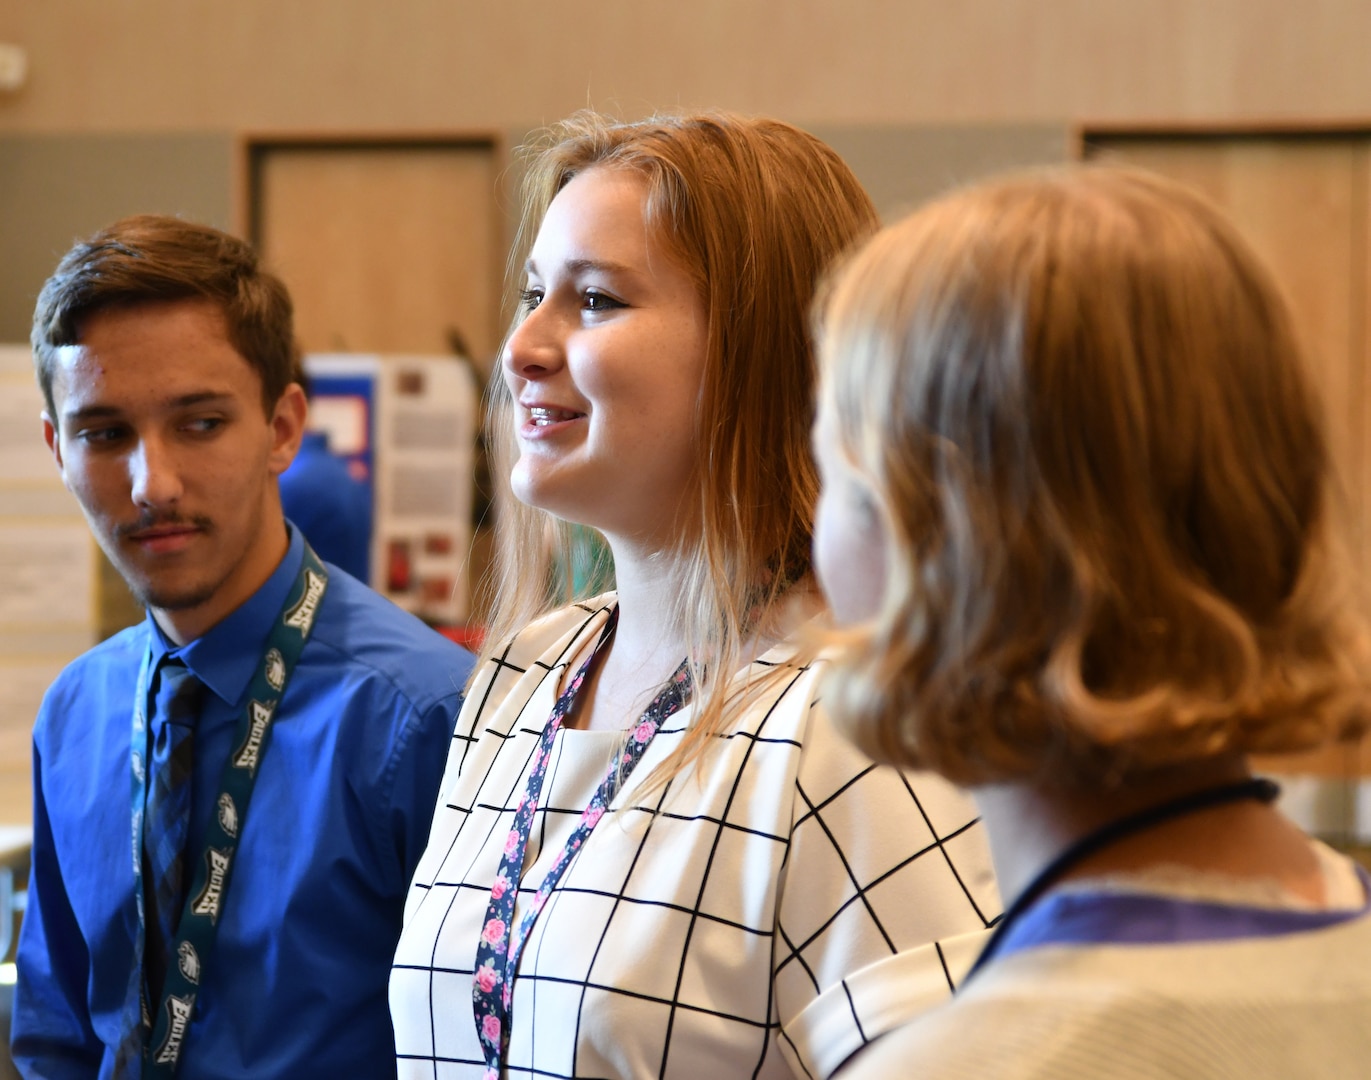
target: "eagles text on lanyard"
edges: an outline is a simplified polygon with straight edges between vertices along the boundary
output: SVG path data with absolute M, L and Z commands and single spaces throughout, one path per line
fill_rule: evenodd
M 308 568 L 305 572 L 306 580 L 306 588 L 300 600 L 287 614 L 284 620 L 285 625 L 299 630 L 303 636 L 308 634 L 315 616 L 317 607 L 325 589 L 326 580 Z
M 242 746 L 235 755 L 233 763 L 237 768 L 245 768 L 254 774 L 259 762 L 262 741 L 273 714 L 275 702 L 265 704 L 253 699 L 250 704 L 251 720 L 248 735 Z
M 157 1064 L 175 1064 L 181 1051 L 193 1008 L 195 996 L 191 995 L 185 998 L 173 996 L 167 998 L 166 1003 L 168 1015 L 168 1035 L 156 1055 Z
M 230 861 L 230 854 L 210 847 L 206 852 L 207 873 L 205 886 L 193 902 L 192 908 L 193 914 L 210 917 L 212 923 L 216 923 L 222 899 L 224 884 Z

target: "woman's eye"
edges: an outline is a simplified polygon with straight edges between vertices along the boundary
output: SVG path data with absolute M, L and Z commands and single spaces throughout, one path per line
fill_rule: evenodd
M 537 307 L 541 303 L 544 294 L 541 289 L 531 288 L 527 288 L 521 291 L 520 303 L 524 310 L 530 311 Z
M 620 301 L 606 294 L 594 291 L 586 291 L 583 296 L 583 305 L 586 310 L 593 312 L 602 312 L 626 306 Z

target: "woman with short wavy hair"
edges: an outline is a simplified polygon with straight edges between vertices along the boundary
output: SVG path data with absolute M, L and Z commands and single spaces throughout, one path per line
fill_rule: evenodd
M 1333 540 L 1329 457 L 1315 393 L 1307 378 L 1286 307 L 1265 270 L 1221 214 L 1176 184 L 1137 171 L 1093 166 L 1024 175 L 953 193 L 875 237 L 836 276 L 818 313 L 822 383 L 815 441 L 824 481 L 816 530 L 816 569 L 847 630 L 825 699 L 838 719 L 878 759 L 934 770 L 974 789 L 1010 909 L 953 1005 L 866 1050 L 852 1077 L 1361 1077 L 1371 1056 L 1371 935 L 1366 874 L 1297 830 L 1273 808 L 1274 784 L 1251 777 L 1246 755 L 1307 749 L 1361 726 L 1371 699 L 1366 626 L 1348 594 Z
M 814 383 L 806 313 L 824 266 L 876 226 L 871 202 L 835 152 L 790 124 L 725 115 L 671 116 L 626 124 L 584 114 L 555 127 L 531 155 L 516 266 L 523 297 L 491 392 L 498 481 L 508 486 L 499 524 L 499 578 L 493 625 L 460 719 L 428 848 L 415 877 L 390 987 L 402 1076 L 643 1077 L 827 1076 L 867 1041 L 944 997 L 999 908 L 983 838 L 968 801 L 939 778 L 874 767 L 834 732 L 815 695 L 820 669 L 799 635 L 821 606 L 808 561 L 817 478 L 808 445 Z M 612 554 L 615 591 L 593 598 L 572 592 L 572 524 L 597 531 Z

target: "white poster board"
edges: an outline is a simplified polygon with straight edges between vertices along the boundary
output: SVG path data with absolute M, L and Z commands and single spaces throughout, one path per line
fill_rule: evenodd
M 94 542 L 76 501 L 66 490 L 41 433 L 42 396 L 35 379 L 28 345 L 0 345 L 0 824 L 27 823 L 30 818 L 30 732 L 44 691 L 65 665 L 95 643 L 97 625 Z
M 473 529 L 471 524 L 479 397 L 470 364 L 455 356 L 309 354 L 304 366 L 314 384 L 310 426 L 328 432 L 331 451 L 345 457 L 354 476 L 367 478 L 372 486 L 373 519 L 370 584 L 398 605 L 439 626 L 460 627 L 466 623 L 470 602 L 469 563 Z

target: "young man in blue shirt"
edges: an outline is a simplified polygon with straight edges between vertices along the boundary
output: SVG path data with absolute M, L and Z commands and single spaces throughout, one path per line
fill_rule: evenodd
M 220 232 L 170 218 L 124 219 L 68 252 L 38 298 L 32 341 L 45 401 L 44 436 L 103 549 L 148 610 L 148 618 L 84 654 L 59 676 L 44 700 L 34 731 L 34 843 L 28 907 L 21 933 L 12 1034 L 13 1057 L 28 1078 L 178 1075 L 183 1078 L 394 1076 L 395 1062 L 386 986 L 407 886 L 426 838 L 471 657 L 336 568 L 319 562 L 282 513 L 277 480 L 298 449 L 307 412 L 304 394 L 293 380 L 291 305 L 282 283 L 261 270 L 250 247 Z M 156 689 L 183 665 L 199 681 L 185 744 L 174 740 Z M 166 873 L 158 861 L 169 752 L 185 764 L 173 788 L 190 802 Z M 179 890 L 169 903 L 157 891 L 170 880 Z

